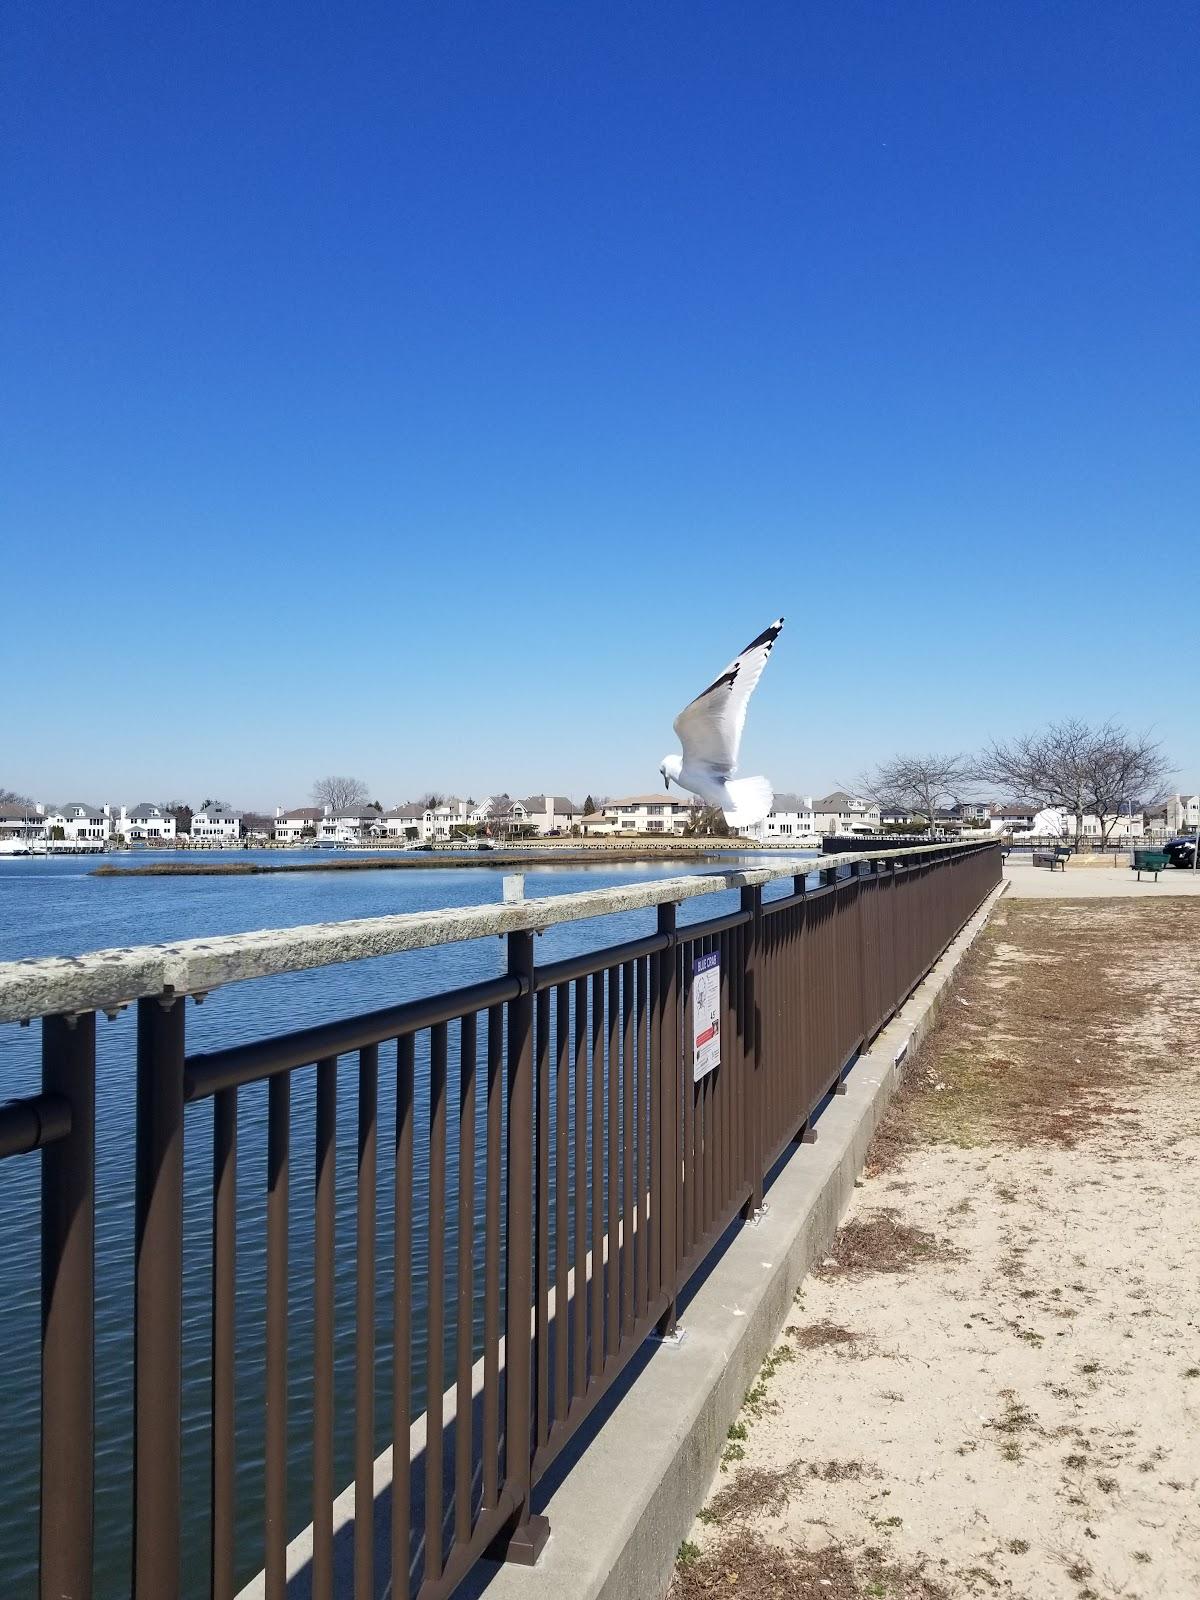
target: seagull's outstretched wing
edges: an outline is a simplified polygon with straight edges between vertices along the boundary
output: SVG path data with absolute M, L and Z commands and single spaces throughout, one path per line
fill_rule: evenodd
M 725 775 L 735 771 L 750 696 L 758 682 L 784 621 L 781 617 L 750 643 L 709 686 L 678 715 L 673 726 L 683 748 L 684 765 L 694 767 L 702 763 Z

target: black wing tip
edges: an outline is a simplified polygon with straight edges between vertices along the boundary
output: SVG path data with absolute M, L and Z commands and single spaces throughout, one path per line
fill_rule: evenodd
M 785 618 L 780 617 L 745 647 L 743 654 L 753 649 L 764 646 L 769 650 L 782 630 Z

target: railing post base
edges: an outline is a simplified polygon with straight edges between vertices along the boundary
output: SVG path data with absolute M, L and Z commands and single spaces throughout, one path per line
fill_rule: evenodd
M 657 1323 L 652 1337 L 659 1341 L 669 1341 L 675 1339 L 678 1328 L 677 1315 L 677 1301 L 673 1295 L 666 1308 Z
M 687 1329 L 681 1324 L 675 1322 L 669 1330 L 664 1330 L 661 1323 L 649 1337 L 651 1342 L 678 1349 L 684 1342 L 687 1336 Z
M 818 1129 L 810 1123 L 806 1121 L 796 1141 L 798 1143 L 802 1145 L 810 1145 L 815 1144 L 818 1140 Z
M 507 1525 L 488 1548 L 487 1553 L 491 1559 L 513 1564 L 530 1567 L 535 1565 L 550 1535 L 550 1524 L 545 1516 L 537 1514 L 527 1514 L 524 1519 Z

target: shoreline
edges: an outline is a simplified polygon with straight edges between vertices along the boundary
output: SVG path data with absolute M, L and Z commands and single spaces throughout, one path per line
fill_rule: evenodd
M 240 876 L 376 870 L 429 870 L 433 868 L 492 868 L 510 870 L 545 866 L 648 862 L 679 860 L 715 862 L 746 851 L 705 849 L 678 852 L 633 850 L 628 852 L 607 850 L 601 855 L 584 850 L 573 854 L 560 850 L 544 853 L 475 852 L 468 854 L 433 852 L 418 858 L 407 856 L 372 856 L 324 861 L 271 864 L 262 862 L 156 862 L 137 866 L 99 865 L 88 876 L 104 878 L 158 876 Z

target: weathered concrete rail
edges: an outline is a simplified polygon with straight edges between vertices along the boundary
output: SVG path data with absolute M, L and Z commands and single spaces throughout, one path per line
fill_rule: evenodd
M 506 904 L 491 904 L 264 930 L 150 946 L 113 948 L 76 957 L 35 959 L 0 964 L 0 1022 L 23 1022 L 44 1016 L 108 1010 L 145 997 L 200 994 L 231 983 L 519 931 L 538 931 L 564 923 L 680 902 L 728 889 L 757 886 L 792 877 L 806 868 L 795 860 L 768 866 L 695 875 Z M 860 862 L 948 854 L 947 845 L 865 851 L 815 863 L 812 870 L 846 868 Z

